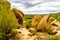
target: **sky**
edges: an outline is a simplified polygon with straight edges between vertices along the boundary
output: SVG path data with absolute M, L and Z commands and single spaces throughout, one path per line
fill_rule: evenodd
M 51 13 L 60 12 L 60 0 L 9 0 L 9 1 L 11 4 L 11 8 L 16 8 L 20 10 L 25 14 L 46 14 Z

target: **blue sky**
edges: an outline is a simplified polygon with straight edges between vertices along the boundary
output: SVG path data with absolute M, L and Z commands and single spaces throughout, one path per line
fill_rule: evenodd
M 11 7 L 14 8 L 16 8 L 24 12 L 24 14 L 45 14 L 57 12 L 60 12 L 60 0 L 9 0 L 10 4 L 11 2 Z

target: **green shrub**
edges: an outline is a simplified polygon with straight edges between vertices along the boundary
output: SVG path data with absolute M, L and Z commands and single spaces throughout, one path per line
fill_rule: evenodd
M 50 39 L 49 37 L 49 40 L 60 40 L 60 35 L 56 35 L 54 37 L 53 35 Z
M 55 18 L 60 22 L 60 12 L 56 13 L 52 13 L 51 16 Z
M 25 22 L 26 28 L 30 28 L 31 27 L 32 17 L 35 15 L 25 15 L 24 17 L 24 21 L 27 21 Z
M 60 35 L 45 35 L 46 39 L 45 37 L 45 40 L 60 40 Z
M 8 37 L 8 33 L 10 33 L 12 29 L 17 28 L 19 25 L 17 20 L 15 16 L 10 7 L 11 7 L 9 2 L 7 1 L 3 1 L 5 0 L 1 1 L 0 2 L 0 40 L 6 40 L 6 37 Z

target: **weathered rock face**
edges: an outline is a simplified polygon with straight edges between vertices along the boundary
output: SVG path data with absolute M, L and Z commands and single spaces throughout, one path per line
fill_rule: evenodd
M 42 30 L 50 28 L 51 25 L 49 24 L 55 20 L 52 16 L 51 18 L 50 15 L 45 15 L 47 16 L 44 16 L 41 20 L 38 25 L 38 29 Z
M 48 24 L 48 21 L 47 23 L 49 16 L 50 15 L 45 15 L 47 16 L 44 16 L 41 20 L 38 25 L 38 29 L 43 30 L 47 28 Z
M 12 9 L 12 10 L 14 13 L 16 17 L 17 18 L 20 25 L 23 25 L 23 19 L 24 15 L 22 11 L 18 10 L 15 8 Z
M 12 37 L 8 40 L 37 40 L 37 36 L 36 35 L 32 35 L 31 31 L 30 33 L 28 29 L 24 28 L 19 28 L 21 29 L 14 29 L 18 32 L 17 33 L 14 37 Z
M 44 16 L 40 15 L 35 15 L 32 19 L 32 27 L 37 28 L 39 23 Z
M 51 17 L 49 16 L 51 15 L 39 16 L 41 15 L 37 16 L 39 15 L 35 16 L 34 16 L 32 20 L 32 27 L 36 29 L 36 30 L 43 31 L 47 31 L 48 33 L 52 33 L 52 34 L 56 33 L 56 27 L 60 26 L 60 24 L 55 18 Z M 55 30 L 55 31 L 54 32 L 54 30 Z

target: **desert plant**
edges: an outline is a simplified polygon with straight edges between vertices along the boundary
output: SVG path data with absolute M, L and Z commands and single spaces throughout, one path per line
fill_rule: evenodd
M 11 7 L 9 2 L 7 1 L 3 1 L 5 0 L 1 1 L 0 2 L 0 40 L 6 40 L 6 37 L 8 37 L 8 35 L 11 31 L 13 29 L 18 27 L 19 25 L 17 20 L 13 12 L 12 12 L 10 7 Z

